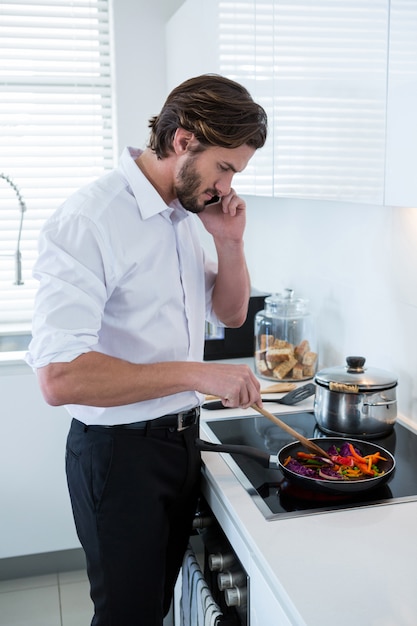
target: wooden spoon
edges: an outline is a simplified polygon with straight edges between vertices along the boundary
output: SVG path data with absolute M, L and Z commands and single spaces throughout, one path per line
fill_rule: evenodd
M 297 387 L 294 383 L 277 383 L 269 386 L 260 390 L 261 395 L 265 394 L 269 394 L 282 393 L 291 391 Z M 211 400 L 216 400 L 221 398 L 219 396 L 211 395 L 206 395 L 205 398 L 206 401 Z
M 275 416 L 271 413 L 265 409 L 254 404 L 250 407 L 270 420 L 291 435 L 297 440 L 306 448 L 315 454 L 328 459 L 331 460 L 329 454 L 316 444 L 305 437 L 289 426 L 283 421 Z

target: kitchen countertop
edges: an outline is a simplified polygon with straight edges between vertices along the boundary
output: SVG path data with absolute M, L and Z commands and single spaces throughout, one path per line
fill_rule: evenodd
M 203 453 L 203 493 L 248 572 L 254 566 L 259 570 L 286 615 L 289 624 L 304 626 L 412 626 L 417 625 L 417 577 L 414 570 L 417 563 L 417 502 L 407 502 L 324 513 L 286 519 L 267 521 L 219 453 Z M 205 427 L 205 419 L 222 419 L 236 416 L 253 414 L 252 410 L 229 409 L 217 411 L 202 411 L 201 437 L 210 440 L 212 432 Z M 311 410 L 314 401 L 310 398 L 294 407 L 278 406 L 273 411 L 282 413 L 300 409 Z M 399 421 L 409 428 L 416 430 L 406 418 L 398 417 Z M 271 621 L 262 626 L 276 626 L 278 620 L 271 614 Z M 267 381 L 262 381 L 263 386 L 267 386 Z

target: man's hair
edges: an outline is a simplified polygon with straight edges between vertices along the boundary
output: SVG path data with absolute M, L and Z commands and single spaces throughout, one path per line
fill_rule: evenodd
M 219 75 L 207 74 L 187 80 L 174 89 L 167 98 L 159 115 L 153 117 L 148 121 L 151 131 L 148 145 L 160 159 L 167 156 L 172 149 L 172 143 L 176 130 L 180 128 L 192 132 L 203 148 L 211 146 L 230 148 L 236 148 L 246 144 L 256 150 L 265 144 L 267 133 L 267 116 L 263 108 L 254 101 L 244 86 Z

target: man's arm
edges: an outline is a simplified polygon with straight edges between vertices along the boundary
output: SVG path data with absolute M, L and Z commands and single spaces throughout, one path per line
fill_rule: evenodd
M 152 399 L 186 391 L 197 391 L 204 394 L 216 395 L 223 399 L 225 406 L 246 408 L 255 402 L 260 403 L 259 383 L 249 366 L 217 363 L 181 362 L 165 362 L 150 364 L 135 364 L 93 351 L 81 355 L 69 363 L 58 362 L 50 364 L 37 370 L 38 379 L 45 401 L 54 406 L 69 404 L 79 404 L 104 407 L 119 406 Z
M 243 236 L 246 223 L 246 204 L 232 189 L 228 195 L 222 197 L 219 203 L 207 206 L 199 216 L 207 231 L 213 236 L 218 258 L 218 272 L 212 298 L 213 308 L 217 316 L 227 327 L 238 327 L 242 325 L 246 318 L 250 294 L 250 280 L 245 258 Z

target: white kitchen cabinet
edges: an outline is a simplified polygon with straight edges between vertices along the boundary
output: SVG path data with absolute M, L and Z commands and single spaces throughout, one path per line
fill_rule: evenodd
M 326 0 L 308 4 L 283 0 L 267 0 L 262 3 L 245 0 L 234 2 L 186 0 L 167 25 L 167 72 L 169 88 L 197 73 L 218 72 L 243 83 L 267 111 L 270 124 L 269 138 L 265 147 L 258 152 L 236 182 L 240 192 L 252 195 L 332 200 L 393 206 L 417 206 L 417 178 L 414 173 L 417 151 L 417 7 L 415 0 L 379 0 L 353 4 L 343 0 L 330 3 Z M 203 22 L 206 27 L 201 30 L 194 26 Z
M 249 575 L 249 626 L 295 626 L 303 626 L 304 622 L 295 607 L 291 606 L 284 590 L 276 586 L 257 562 L 257 549 L 249 549 L 245 535 L 245 528 L 240 519 L 233 519 L 233 510 L 226 505 L 216 483 L 211 481 L 211 474 L 207 467 L 203 471 L 202 492 L 222 529 L 232 546 L 243 567 Z M 222 476 L 222 460 L 209 452 L 208 459 L 212 468 L 217 466 Z M 255 511 L 255 518 L 259 522 L 259 512 Z M 207 437 L 202 423 L 203 438 Z M 245 504 L 244 509 L 249 512 Z
M 282 0 L 266 0 L 261 3 L 245 0 L 237 2 L 186 0 L 167 25 L 168 79 L 169 89 L 192 75 L 209 71 L 223 74 L 244 84 L 253 96 L 267 111 L 269 122 L 269 137 L 263 149 L 257 152 L 246 170 L 237 177 L 236 183 L 241 193 L 266 196 L 337 200 L 383 204 L 384 181 L 389 0 L 376 0 L 352 4 L 344 0 L 330 3 L 326 0 L 310 3 Z M 205 25 L 203 32 L 195 26 L 202 18 Z M 187 37 L 178 36 L 186 31 Z
M 250 617 L 250 626 L 292 626 L 295 621 L 290 621 L 278 600 L 277 595 L 277 590 L 272 591 L 265 578 L 257 567 L 254 562 L 252 562 L 250 574 L 250 603 L 249 607 Z M 300 626 L 303 624 L 303 620 L 298 616 L 297 622 Z
M 417 151 L 417 5 L 415 0 L 391 0 L 390 19 L 390 41 L 387 115 L 386 160 L 385 193 L 385 204 L 389 206 L 417 207 L 417 178 L 416 173 Z
M 7 365 L 0 365 L 0 395 L 2 406 L 0 421 L 1 425 L 0 452 L 0 498 L 1 504 L 0 527 L 0 558 L 4 558 L 66 550 L 80 547 L 75 531 L 65 477 L 65 443 L 71 417 L 63 407 L 49 407 L 42 398 L 34 373 L 29 367 L 22 363 L 19 367 L 13 365 L 13 372 L 9 374 Z

